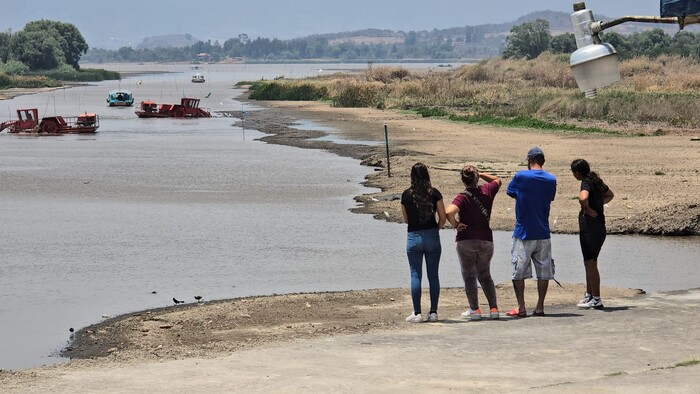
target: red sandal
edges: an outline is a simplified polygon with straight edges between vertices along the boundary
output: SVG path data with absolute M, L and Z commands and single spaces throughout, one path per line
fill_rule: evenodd
M 519 310 L 520 309 L 516 307 L 507 312 L 506 311 L 506 316 L 513 317 L 517 317 L 522 318 L 527 317 L 527 312 L 525 311 L 520 312 Z

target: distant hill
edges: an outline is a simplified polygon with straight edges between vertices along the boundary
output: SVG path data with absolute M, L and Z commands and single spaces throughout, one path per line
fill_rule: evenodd
M 403 43 L 414 38 L 417 43 L 432 43 L 450 40 L 457 53 L 467 58 L 480 58 L 498 56 L 506 46 L 505 40 L 514 26 L 540 19 L 548 20 L 552 35 L 557 35 L 573 31 L 569 13 L 554 11 L 536 11 L 523 16 L 513 21 L 497 24 L 469 25 L 444 29 L 434 29 L 430 31 L 418 31 L 410 32 L 375 29 L 369 29 L 339 33 L 322 34 L 302 38 L 305 39 L 313 38 L 326 40 L 333 45 L 348 42 L 356 44 L 390 44 Z M 669 24 L 636 23 L 624 23 L 609 30 L 626 35 L 637 33 L 661 27 L 667 34 L 674 35 L 679 29 L 677 25 Z M 685 28 L 690 31 L 700 31 L 700 25 L 690 25 Z M 602 15 L 594 15 L 596 20 L 608 20 L 613 19 Z
M 136 46 L 136 49 L 172 48 L 185 47 L 190 46 L 201 40 L 194 37 L 190 34 L 170 34 L 168 35 L 153 36 L 144 39 L 141 43 Z

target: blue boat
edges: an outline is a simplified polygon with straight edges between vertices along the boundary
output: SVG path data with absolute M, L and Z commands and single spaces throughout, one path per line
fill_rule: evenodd
M 129 107 L 133 105 L 134 99 L 132 92 L 127 90 L 114 90 L 110 91 L 107 99 L 107 103 L 111 106 L 127 106 Z

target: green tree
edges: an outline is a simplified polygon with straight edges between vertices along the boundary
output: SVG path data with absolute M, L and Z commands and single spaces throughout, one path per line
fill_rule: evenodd
M 19 31 L 12 38 L 10 49 L 10 58 L 21 62 L 25 64 L 32 70 L 48 70 L 57 68 L 63 59 L 63 55 L 57 39 L 47 31 Z
M 558 53 L 569 54 L 576 51 L 577 47 L 574 33 L 563 33 L 565 34 L 558 35 L 551 38 L 549 45 L 549 50 L 554 53 Z
M 605 33 L 601 33 L 600 36 L 601 41 L 611 44 L 616 50 L 618 54 L 618 58 L 621 60 L 627 60 L 633 57 L 634 55 L 629 39 L 621 34 L 616 32 L 607 32 Z
M 47 32 L 51 34 L 59 44 L 65 62 L 77 70 L 79 69 L 79 61 L 82 55 L 86 53 L 88 49 L 88 45 L 79 30 L 73 24 L 41 19 L 43 20 L 30 22 L 22 29 L 26 32 Z
M 549 22 L 543 19 L 538 19 L 534 21 L 515 26 L 510 30 L 511 34 L 507 38 L 507 46 L 503 54 L 503 58 L 523 58 L 532 59 L 537 57 L 548 48 L 551 37 L 549 29 Z
M 21 62 L 16 60 L 10 60 L 0 67 L 0 71 L 6 74 L 11 75 L 24 75 L 29 74 L 30 70 L 28 66 Z
M 640 55 L 655 58 L 667 52 L 671 42 L 671 38 L 661 29 L 657 28 L 652 30 L 639 33 L 630 36 L 630 42 L 631 46 L 635 51 L 635 55 Z
M 418 40 L 417 33 L 414 31 L 409 31 L 405 38 L 404 39 L 404 45 L 411 46 L 415 45 L 416 44 Z
M 0 62 L 5 63 L 8 61 L 10 52 L 10 46 L 12 34 L 9 30 L 5 32 L 0 32 Z
M 698 35 L 695 33 L 684 30 L 680 31 L 673 37 L 671 45 L 670 50 L 672 54 L 681 56 L 686 57 L 693 57 L 696 55 L 698 48 Z

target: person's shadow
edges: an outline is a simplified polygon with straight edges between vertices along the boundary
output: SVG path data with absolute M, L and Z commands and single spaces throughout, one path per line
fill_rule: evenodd
M 637 307 L 633 306 L 621 306 L 617 307 L 605 307 L 603 310 L 603 312 L 611 312 L 626 311 Z

